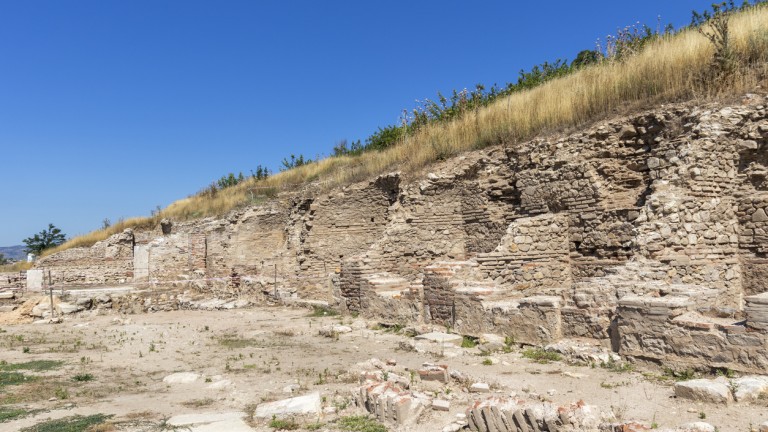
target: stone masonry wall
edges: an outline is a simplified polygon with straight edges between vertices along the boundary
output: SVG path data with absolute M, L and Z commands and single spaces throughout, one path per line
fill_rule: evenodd
M 659 361 L 753 369 L 763 365 L 765 328 L 749 322 L 759 323 L 765 313 L 759 296 L 768 291 L 768 144 L 768 101 L 764 95 L 746 95 L 742 101 L 726 105 L 674 105 L 604 122 L 571 133 L 538 138 L 527 142 L 475 151 L 430 166 L 423 173 L 407 178 L 395 172 L 322 194 L 310 187 L 219 218 L 176 224 L 169 230 L 121 234 L 90 248 L 73 249 L 42 259 L 36 267 L 55 270 L 67 284 L 130 282 L 144 259 L 155 283 L 186 278 L 218 281 L 199 284 L 200 290 L 211 289 L 235 274 L 247 289 L 271 290 L 276 280 L 282 294 L 337 302 L 349 310 L 390 321 L 449 325 L 466 334 L 501 333 L 527 343 L 544 343 L 566 337 L 600 338 L 625 355 Z M 700 334 L 702 343 L 728 351 L 727 358 L 701 354 L 705 348 L 686 349 L 682 342 Z

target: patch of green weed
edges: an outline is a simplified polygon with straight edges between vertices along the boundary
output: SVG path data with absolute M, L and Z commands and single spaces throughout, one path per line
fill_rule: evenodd
M 61 419 L 44 422 L 21 430 L 21 432 L 85 432 L 90 428 L 104 423 L 113 415 L 96 414 L 89 416 L 80 416 L 78 415 Z
M 541 348 L 531 348 L 524 350 L 522 354 L 524 358 L 530 359 L 538 363 L 544 364 L 548 363 L 552 361 L 560 361 L 562 358 L 559 353 L 547 351 Z
M 65 363 L 63 361 L 43 360 L 32 361 L 12 364 L 5 361 L 0 361 L 0 371 L 30 370 L 33 371 L 46 371 L 56 369 Z
M 337 423 L 342 431 L 359 432 L 387 432 L 387 428 L 374 419 L 367 416 L 347 416 L 339 419 Z
M 461 347 L 464 348 L 473 348 L 477 346 L 478 342 L 477 338 L 476 338 L 469 336 L 462 336 L 462 340 Z
M 326 306 L 314 306 L 312 312 L 307 317 L 318 317 L 335 316 L 340 314 L 338 312 Z

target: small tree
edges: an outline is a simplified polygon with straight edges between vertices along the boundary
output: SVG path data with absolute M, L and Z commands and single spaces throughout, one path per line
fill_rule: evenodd
M 313 161 L 309 158 L 305 158 L 301 153 L 298 157 L 291 153 L 290 158 L 291 159 L 285 158 L 281 161 L 282 166 L 281 171 L 285 171 L 305 165 L 311 164 Z
M 725 2 L 717 3 L 712 5 L 713 12 L 705 11 L 702 15 L 693 10 L 692 25 L 696 27 L 700 33 L 708 39 L 715 49 L 714 58 L 714 65 L 718 74 L 725 75 L 729 75 L 733 73 L 735 68 L 735 60 L 733 52 L 729 42 L 729 22 L 730 16 L 735 7 L 733 0 L 729 0 Z
M 41 252 L 49 248 L 63 244 L 66 240 L 66 236 L 60 229 L 49 223 L 48 228 L 33 236 L 25 239 L 23 241 L 26 245 L 25 251 L 28 253 L 32 253 L 39 256 Z
M 265 180 L 269 177 L 270 173 L 268 168 L 261 166 L 263 165 L 258 165 L 255 171 L 251 169 L 251 177 L 257 180 Z
M 3 253 L 0 253 L 0 265 L 4 265 L 8 264 L 8 260 L 4 255 Z

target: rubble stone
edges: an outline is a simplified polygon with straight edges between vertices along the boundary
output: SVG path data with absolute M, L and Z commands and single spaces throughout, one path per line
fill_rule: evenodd
M 680 382 L 676 383 L 674 387 L 674 392 L 677 397 L 698 401 L 714 403 L 728 403 L 734 400 L 729 383 L 725 378 L 720 377 L 714 380 L 706 379 L 698 379 Z

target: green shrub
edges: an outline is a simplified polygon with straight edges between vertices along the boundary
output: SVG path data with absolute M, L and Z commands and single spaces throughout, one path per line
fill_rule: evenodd
M 469 336 L 463 336 L 462 339 L 461 347 L 464 348 L 473 348 L 477 346 L 478 342 L 477 338 L 476 338 Z
M 58 368 L 64 363 L 63 361 L 41 360 L 32 361 L 20 363 L 8 363 L 5 361 L 0 361 L 0 371 L 28 370 L 35 371 L 46 371 Z
M 78 374 L 73 377 L 73 381 L 80 382 L 86 382 L 91 381 L 95 379 L 93 375 L 89 373 L 81 373 L 83 374 Z
M 290 419 L 278 419 L 274 417 L 269 423 L 269 427 L 278 430 L 296 430 L 301 427 L 298 423 Z
M 531 348 L 524 350 L 522 354 L 524 358 L 530 359 L 538 363 L 544 364 L 548 363 L 552 361 L 560 361 L 562 357 L 559 353 L 547 351 L 541 348 Z
M 347 416 L 339 419 L 337 423 L 342 431 L 357 432 L 387 432 L 387 428 L 374 419 L 367 416 Z
M 312 317 L 317 317 L 336 316 L 340 314 L 338 312 L 325 306 L 314 306 L 312 312 L 307 316 Z

